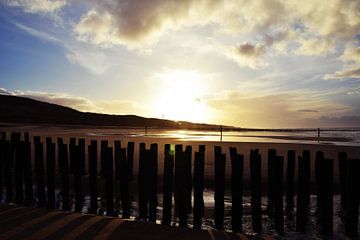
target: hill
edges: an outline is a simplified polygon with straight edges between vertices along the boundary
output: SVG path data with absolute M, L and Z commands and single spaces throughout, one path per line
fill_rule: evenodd
M 60 124 L 83 125 L 110 126 L 137 127 L 150 127 L 169 128 L 192 129 L 218 129 L 217 125 L 194 123 L 183 121 L 175 121 L 152 118 L 147 118 L 134 115 L 114 115 L 84 112 L 79 111 L 71 108 L 23 97 L 4 95 L 0 95 L 0 122 L 7 123 L 20 123 L 43 124 Z

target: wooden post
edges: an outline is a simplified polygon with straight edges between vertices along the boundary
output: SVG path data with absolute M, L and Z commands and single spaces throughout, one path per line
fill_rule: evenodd
M 97 212 L 97 142 L 96 140 L 92 140 L 90 145 L 88 146 L 88 150 L 89 170 L 89 180 L 90 200 L 90 204 L 89 213 L 94 214 L 98 213 Z
M 322 191 L 321 187 L 320 170 L 321 172 L 320 167 L 321 163 L 320 162 L 324 160 L 324 153 L 320 151 L 318 151 L 316 152 L 315 163 L 315 179 L 316 187 L 317 205 L 317 214 L 320 214 L 321 210 L 321 202 L 322 204 L 321 198 L 322 196 L 321 191 Z
M 113 148 L 109 147 L 107 149 L 107 157 L 105 166 L 106 168 L 106 214 L 108 216 L 113 216 L 114 214 L 114 208 L 113 189 Z
M 128 164 L 129 178 L 128 178 L 130 183 L 131 181 L 132 183 L 133 177 L 133 170 L 134 154 L 134 146 L 135 146 L 134 142 L 128 142 L 127 147 L 127 160 Z
M 5 152 L 4 145 L 4 141 L 6 141 L 2 139 L 2 132 L 0 132 L 0 203 L 3 199 L 3 180 L 4 164 L 5 160 L 4 155 L 4 150 Z
M 192 147 L 188 145 L 189 146 L 186 146 L 184 154 L 185 154 L 184 163 L 185 165 L 184 169 L 185 171 L 185 175 L 184 175 L 186 183 L 186 210 L 187 214 L 190 214 L 192 211 Z
M 294 204 L 295 206 L 294 199 L 294 194 L 295 190 L 294 189 L 295 169 L 295 151 L 290 149 L 287 153 L 287 165 L 286 184 L 286 214 L 291 217 L 293 214 Z
M 347 153 L 345 152 L 340 152 L 338 155 L 339 174 L 340 191 L 341 199 L 341 204 L 342 210 L 345 210 L 346 194 L 345 195 L 346 183 L 347 163 Z
M 6 191 L 6 195 L 5 202 L 8 203 L 12 202 L 13 200 L 13 187 L 11 162 L 11 148 L 10 141 L 5 140 L 3 142 L 4 170 L 4 180 Z
M 29 132 L 25 132 L 24 135 L 24 140 L 25 142 L 29 142 L 30 140 Z
M 23 174 L 24 170 L 23 170 L 24 146 L 23 142 L 18 141 L 13 143 L 13 147 L 15 155 L 15 203 L 20 205 L 23 201 Z
M 31 206 L 33 202 L 33 187 L 32 172 L 31 153 L 31 144 L 29 141 L 25 141 L 24 144 L 24 173 L 25 193 L 25 200 L 24 202 L 26 206 Z
M 129 183 L 128 176 L 129 178 L 128 171 L 128 165 L 127 158 L 126 153 L 127 155 L 127 149 L 125 148 L 121 148 L 120 151 L 120 181 L 121 195 L 122 215 L 122 219 L 126 219 L 130 218 L 131 213 L 130 204 L 129 187 Z
M 158 205 L 157 198 L 157 193 L 158 173 L 158 145 L 156 144 L 151 144 L 150 150 L 151 152 L 150 158 L 148 159 L 149 163 L 148 173 L 149 181 L 149 189 L 148 193 L 149 205 L 149 221 L 152 222 L 156 222 L 156 217 L 157 217 L 156 213 L 157 203 Z
M 106 176 L 106 170 L 107 172 L 106 167 L 107 157 L 108 145 L 108 141 L 104 140 L 102 140 L 101 143 L 101 157 L 100 162 L 101 160 L 100 165 L 101 177 L 105 178 Z
M 193 224 L 194 228 L 199 229 L 201 228 L 202 224 L 202 219 L 204 215 L 204 201 L 203 197 L 204 185 L 204 175 L 205 153 L 205 145 L 200 145 L 199 147 L 199 151 L 195 152 L 194 173 L 194 199 L 193 220 Z
M 268 158 L 267 169 L 268 177 L 267 175 L 268 191 L 267 193 L 268 197 L 268 204 L 267 209 L 269 217 L 272 218 L 274 215 L 274 200 L 275 202 L 274 195 L 275 189 L 273 189 L 277 187 L 274 183 L 274 178 L 276 178 L 275 173 L 275 171 L 278 171 L 275 168 L 276 162 L 274 165 L 274 163 L 276 160 L 276 150 L 274 149 L 269 149 L 268 152 Z
M 334 170 L 333 172 L 334 164 L 333 159 L 327 159 L 321 158 L 324 156 L 319 156 L 318 165 L 318 173 L 317 171 L 318 176 L 319 184 L 317 184 L 319 188 L 318 190 L 319 202 L 319 209 L 318 207 L 320 221 L 321 231 L 322 234 L 332 234 L 333 230 L 333 178 Z M 324 154 L 319 154 L 322 155 Z
M 147 221 L 148 216 L 147 201 L 148 203 L 147 197 L 146 180 L 147 182 L 146 175 L 146 161 L 148 153 L 146 149 L 145 148 L 145 143 L 140 143 L 139 150 L 139 166 L 138 173 L 139 193 L 138 191 L 139 197 L 139 218 L 145 221 Z
M 57 138 L 58 152 L 58 174 L 62 174 L 62 158 L 61 160 L 60 156 L 62 153 L 60 152 L 64 150 L 60 148 L 63 147 L 63 139 L 61 138 Z
M 44 169 L 43 148 L 43 143 L 41 142 L 39 137 L 34 137 L 35 151 L 35 166 L 36 178 L 37 184 L 36 184 L 38 199 L 38 207 L 45 207 L 46 201 L 45 189 L 44 178 Z
M 164 151 L 164 160 L 163 181 L 163 215 L 162 224 L 165 225 L 169 225 L 171 224 L 172 212 L 172 204 L 173 182 L 173 178 L 174 158 L 174 154 L 171 150 L 170 148 L 170 144 L 165 144 Z
M 304 149 L 302 156 L 298 158 L 298 182 L 297 201 L 296 224 L 296 231 L 305 233 L 306 229 L 307 220 L 309 209 L 310 187 L 310 152 Z
M 262 223 L 261 202 L 261 156 L 259 153 L 258 149 L 254 149 L 256 150 L 251 150 L 250 155 L 250 170 L 251 190 L 252 188 L 251 197 L 252 219 L 253 231 L 256 233 L 261 233 L 262 231 Z
M 284 233 L 284 220 L 283 199 L 283 176 L 284 158 L 281 156 L 276 156 L 272 165 L 274 171 L 273 180 L 272 184 L 273 184 L 272 190 L 273 192 L 274 214 L 275 216 L 275 228 L 277 232 L 281 235 Z
M 74 182 L 74 186 L 75 204 L 75 212 L 79 212 L 80 213 L 82 212 L 83 204 L 83 200 L 82 181 L 81 162 L 79 161 L 81 157 L 81 147 L 78 145 L 74 145 L 73 148 L 73 159 L 70 161 L 74 163 L 73 164 L 74 178 L 73 177 Z
M 62 189 L 62 211 L 68 211 L 70 210 L 70 206 L 69 201 L 70 203 L 69 194 L 69 168 L 68 153 L 68 149 L 67 145 L 62 143 L 62 141 L 59 141 L 59 146 L 58 144 L 59 152 L 59 162 L 61 162 L 61 169 Z
M 70 168 L 70 173 L 73 174 L 74 174 L 75 170 L 75 166 L 76 162 L 74 162 L 79 160 L 77 159 L 76 158 L 76 152 L 75 148 L 76 144 L 76 138 L 70 138 L 69 146 Z
M 243 197 L 243 176 L 244 156 L 237 153 L 236 147 L 230 147 L 231 165 L 232 170 L 231 179 L 232 206 L 232 230 L 235 232 L 242 232 L 242 219 L 243 213 L 242 209 Z
M 351 237 L 355 237 L 354 240 L 358 236 L 359 210 L 360 188 L 359 189 L 360 176 L 359 171 L 360 173 L 360 159 L 348 159 L 347 162 L 346 180 L 345 193 L 345 201 L 346 199 L 345 206 L 345 231 L 347 235 Z
M 182 227 L 187 227 L 188 214 L 187 213 L 187 205 L 186 197 L 187 193 L 186 182 L 186 177 L 184 180 L 185 172 L 185 156 L 186 158 L 185 152 L 182 151 L 182 145 L 176 145 L 175 148 L 175 194 L 174 192 L 175 198 L 175 207 L 177 212 L 178 210 L 179 218 L 179 226 Z
M 47 147 L 46 150 L 47 170 L 47 198 L 48 196 L 47 207 L 52 210 L 55 206 L 55 144 L 50 141 L 52 141 L 50 137 L 46 138 L 46 143 Z
M 78 140 L 79 154 L 78 160 L 79 162 L 79 170 L 81 175 L 85 175 L 86 171 L 85 170 L 85 139 L 81 138 Z
M 225 176 L 225 171 L 226 155 L 221 153 L 221 148 L 220 146 L 216 146 L 214 147 L 215 157 L 215 190 L 214 196 L 215 204 L 215 228 L 220 230 L 223 229 L 224 219 L 224 208 Z

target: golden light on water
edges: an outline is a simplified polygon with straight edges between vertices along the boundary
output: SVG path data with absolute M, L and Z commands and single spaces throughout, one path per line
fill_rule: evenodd
M 206 75 L 198 71 L 176 70 L 168 70 L 155 76 L 157 85 L 155 97 L 154 95 L 154 109 L 155 115 L 166 119 L 191 121 L 196 122 L 210 122 L 210 109 L 206 104 L 202 97 L 208 92 L 208 85 L 206 81 Z

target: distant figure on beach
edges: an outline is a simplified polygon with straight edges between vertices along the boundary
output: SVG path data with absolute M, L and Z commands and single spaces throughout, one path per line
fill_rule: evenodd
M 318 133 L 318 144 L 320 140 L 320 129 L 319 127 L 317 131 Z
M 222 125 L 220 125 L 220 142 L 222 142 L 222 137 L 223 129 Z

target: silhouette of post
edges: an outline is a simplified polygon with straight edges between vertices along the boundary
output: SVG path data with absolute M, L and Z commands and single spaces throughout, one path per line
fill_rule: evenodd
M 59 162 L 61 162 L 61 168 L 62 192 L 62 211 L 68 211 L 70 210 L 69 187 L 69 177 L 70 173 L 69 169 L 68 150 L 67 144 L 63 144 L 63 141 L 58 141 L 59 155 Z
M 325 160 L 324 159 L 324 153 L 320 151 L 318 151 L 316 152 L 315 163 L 315 179 L 316 187 L 317 205 L 317 213 L 320 214 L 321 212 L 321 202 L 322 204 L 321 197 L 322 197 L 321 190 L 322 192 L 321 186 L 322 188 L 320 175 L 321 167 L 321 161 Z
M 347 153 L 345 152 L 340 152 L 338 155 L 339 174 L 340 190 L 341 200 L 341 204 L 342 210 L 345 210 L 346 194 L 345 195 L 346 187 L 346 183 L 347 165 L 347 160 L 348 162 Z
M 128 142 L 127 147 L 127 160 L 128 164 L 129 178 L 128 177 L 129 182 L 132 182 L 133 178 L 133 170 L 134 154 L 134 149 L 135 143 L 133 142 Z
M 358 230 L 359 216 L 359 210 L 360 190 L 359 186 L 360 178 L 360 159 L 347 159 L 347 165 L 345 191 L 345 231 L 347 235 L 351 237 L 355 237 L 359 234 Z
M 76 148 L 75 150 L 76 146 L 76 138 L 70 138 L 69 147 L 70 166 L 70 173 L 73 174 L 74 174 L 75 170 L 75 165 L 78 160 L 79 162 L 79 159 L 76 159 Z
M 268 197 L 268 204 L 267 209 L 269 217 L 272 218 L 274 215 L 274 204 L 275 200 L 274 198 L 274 194 L 276 190 L 275 188 L 277 187 L 274 182 L 274 178 L 276 178 L 275 173 L 277 170 L 278 169 L 274 169 L 277 167 L 275 162 L 277 157 L 276 154 L 276 150 L 274 149 L 269 149 L 268 152 L 268 156 L 267 171 L 268 175 L 267 177 L 268 189 L 267 193 Z
M 203 215 L 204 215 L 204 201 L 203 197 L 204 185 L 204 175 L 205 153 L 205 145 L 200 145 L 199 147 L 199 151 L 195 152 L 194 171 L 194 199 L 193 220 L 193 224 L 194 228 L 201 228 Z
M 295 203 L 294 200 L 294 194 L 295 190 L 294 189 L 295 169 L 295 151 L 290 149 L 287 153 L 287 164 L 286 183 L 286 211 L 287 215 L 291 217 L 292 216 Z
M 121 196 L 122 214 L 122 218 L 126 219 L 130 218 L 130 204 L 129 187 L 129 183 L 128 179 L 129 175 L 127 169 L 128 171 L 128 165 L 126 153 L 127 153 L 127 149 L 125 148 L 121 148 L 120 151 L 120 180 Z
M 61 154 L 63 154 L 60 152 L 64 150 L 60 148 L 62 147 L 64 143 L 62 138 L 57 138 L 58 152 L 58 174 L 62 174 L 62 163 L 63 163 L 61 158 L 60 157 Z
M 24 204 L 27 206 L 31 206 L 33 202 L 33 187 L 32 172 L 31 153 L 31 143 L 28 141 L 26 141 L 22 144 L 24 144 L 24 173 L 25 193 L 25 197 Z
M 79 164 L 79 170 L 81 175 L 85 175 L 86 171 L 85 170 L 85 139 L 81 138 L 78 140 L 79 154 L 79 160 L 78 158 Z
M 182 227 L 186 227 L 187 225 L 187 220 L 188 216 L 187 211 L 187 203 L 186 199 L 187 191 L 186 180 L 185 157 L 186 157 L 185 152 L 182 151 L 183 146 L 181 145 L 176 145 L 175 148 L 175 194 L 174 192 L 175 198 L 175 208 L 179 215 L 179 226 Z
M 252 219 L 253 231 L 256 233 L 261 233 L 262 231 L 262 226 L 261 205 L 261 156 L 259 153 L 258 149 L 254 149 L 256 150 L 251 150 L 250 155 L 250 172 L 251 190 L 252 188 L 251 197 Z
M 237 151 L 235 147 L 230 147 L 231 165 L 232 170 L 231 179 L 232 206 L 232 230 L 235 232 L 242 232 L 242 221 L 243 213 L 242 209 L 243 197 L 243 172 L 244 160 L 244 156 L 240 154 L 237 154 Z
M 75 212 L 82 212 L 83 204 L 83 200 L 82 181 L 81 162 L 80 160 L 81 158 L 81 149 L 80 145 L 74 145 L 73 148 L 73 158 L 71 161 L 73 162 L 74 178 L 74 185 L 75 205 Z
M 306 230 L 307 218 L 309 210 L 310 190 L 310 152 L 304 149 L 302 156 L 298 156 L 298 182 L 297 201 L 296 224 L 296 231 L 304 233 Z
M 46 164 L 47 170 L 47 196 L 48 200 L 47 203 L 47 207 L 52 210 L 55 206 L 55 145 L 50 137 L 46 137 L 46 156 L 47 166 Z
M 35 166 L 36 178 L 37 184 L 36 184 L 38 199 L 38 207 L 44 207 L 46 202 L 45 188 L 44 179 L 44 169 L 43 148 L 43 144 L 44 143 L 40 142 L 40 137 L 34 137 L 35 151 Z
M 106 165 L 105 163 L 106 171 L 106 215 L 109 216 L 113 216 L 114 214 L 114 202 L 113 195 L 114 197 L 113 190 L 113 149 L 112 147 L 108 147 L 106 153 L 107 151 L 106 158 Z
M 190 214 L 192 211 L 192 167 L 192 146 L 188 146 L 190 145 L 186 146 L 184 153 L 185 154 L 184 159 L 185 163 L 185 175 L 184 175 L 186 183 L 186 210 L 187 214 Z
M 13 185 L 12 176 L 11 157 L 11 148 L 10 141 L 6 140 L 4 141 L 3 142 L 3 147 L 4 167 L 4 180 L 6 192 L 6 196 L 5 201 L 7 203 L 9 203 L 13 201 Z
M 174 160 L 174 153 L 172 152 L 170 148 L 170 144 L 165 144 L 164 151 L 164 160 L 163 181 L 163 215 L 162 224 L 165 225 L 170 225 L 171 223 L 172 211 L 172 204 L 173 182 Z
M 224 205 L 225 183 L 225 173 L 226 155 L 221 152 L 221 148 L 220 146 L 216 146 L 214 147 L 215 157 L 215 191 L 214 195 L 215 205 L 215 228 L 220 230 L 223 229 L 224 219 Z
M 327 159 L 323 158 L 322 154 L 320 154 L 318 162 L 318 175 L 319 185 L 318 194 L 319 198 L 318 203 L 319 201 L 319 209 L 318 207 L 320 221 L 321 231 L 322 234 L 332 234 L 333 230 L 333 178 L 334 170 L 333 172 L 334 163 L 333 159 Z
M 2 201 L 3 197 L 3 180 L 4 164 L 4 160 L 5 162 L 4 155 L 4 151 L 5 151 L 4 147 L 4 143 L 2 142 L 6 141 L 2 139 L 2 131 L 0 134 L 0 201 Z
M 93 140 L 92 140 L 90 145 L 88 146 L 88 150 L 89 170 L 89 179 L 90 199 L 90 204 L 89 213 L 94 214 L 96 214 L 97 210 L 97 141 Z
M 151 144 L 150 151 L 150 158 L 148 159 L 149 163 L 148 173 L 149 181 L 148 195 L 149 203 L 149 221 L 154 222 L 156 222 L 156 218 L 157 198 L 157 192 L 158 172 L 158 145 L 154 143 L 155 144 Z
M 18 141 L 13 143 L 14 144 L 13 147 L 15 155 L 15 203 L 17 204 L 21 204 L 23 201 L 23 156 L 24 158 L 23 150 L 23 146 L 22 142 Z
M 138 190 L 139 200 L 139 218 L 143 220 L 147 221 L 148 217 L 148 213 L 147 202 L 148 202 L 147 197 L 146 180 L 147 182 L 146 175 L 146 165 L 147 165 L 146 161 L 148 153 L 146 149 L 145 148 L 145 143 L 140 143 L 139 150 L 139 163 L 138 180 L 139 186 Z
M 272 185 L 273 184 L 272 190 L 273 192 L 275 223 L 275 228 L 277 232 L 281 235 L 284 233 L 284 220 L 283 199 L 283 176 L 284 158 L 281 156 L 276 156 L 274 160 L 275 162 L 272 164 L 273 166 L 274 173 Z
M 104 140 L 102 140 L 101 143 L 101 160 L 100 158 L 101 177 L 105 178 L 106 176 L 106 165 L 108 146 L 108 141 Z

